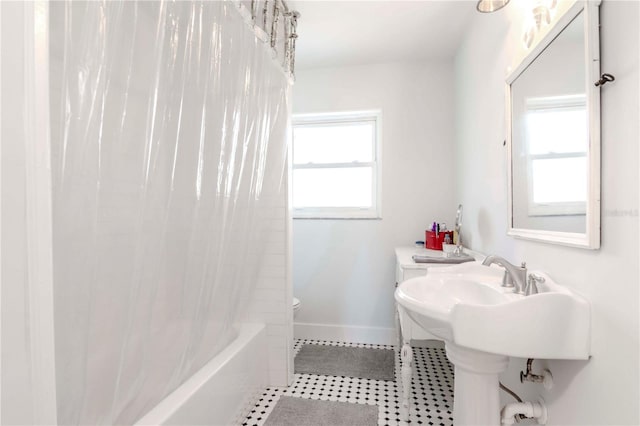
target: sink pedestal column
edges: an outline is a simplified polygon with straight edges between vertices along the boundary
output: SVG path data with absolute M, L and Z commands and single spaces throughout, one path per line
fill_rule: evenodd
M 446 341 L 446 352 L 449 359 L 455 366 L 453 418 L 455 426 L 480 425 L 500 425 L 499 373 L 505 371 L 508 365 L 508 357 L 491 354 L 461 347 Z

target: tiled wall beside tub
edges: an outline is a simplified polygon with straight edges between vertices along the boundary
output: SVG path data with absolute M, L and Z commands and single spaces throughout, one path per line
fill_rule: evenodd
M 261 322 L 266 324 L 267 330 L 268 350 L 269 382 L 270 386 L 287 386 L 293 378 L 293 332 L 292 291 L 290 281 L 290 275 L 287 264 L 289 242 L 285 190 L 278 196 L 271 198 L 267 204 L 269 208 L 263 209 L 263 214 L 267 215 L 267 234 L 262 247 L 257 248 L 261 253 L 263 261 L 258 274 L 258 279 L 247 310 L 247 321 L 252 322 Z

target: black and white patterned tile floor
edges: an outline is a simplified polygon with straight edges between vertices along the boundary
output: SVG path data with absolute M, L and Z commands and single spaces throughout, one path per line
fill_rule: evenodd
M 400 366 L 400 359 L 398 350 L 394 346 L 308 340 L 296 340 L 294 347 L 295 355 L 303 344 L 313 344 L 388 349 L 395 349 L 396 381 L 375 380 L 340 376 L 332 376 L 308 374 L 296 374 L 292 386 L 267 388 L 256 405 L 246 418 L 243 426 L 262 426 L 282 395 L 304 398 L 374 405 L 378 406 L 378 425 L 403 425 L 400 414 L 401 399 Z M 409 420 L 410 424 L 449 426 L 453 424 L 452 414 L 453 406 L 453 365 L 447 360 L 444 349 L 437 347 L 419 348 L 414 346 L 413 353 L 412 403 Z

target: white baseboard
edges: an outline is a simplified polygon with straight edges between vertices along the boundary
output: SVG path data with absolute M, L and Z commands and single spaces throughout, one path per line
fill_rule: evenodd
M 396 345 L 398 340 L 396 328 L 368 327 L 344 325 L 338 325 L 307 323 L 294 323 L 294 337 L 297 339 L 303 339 L 324 340 L 346 342 L 375 344 Z

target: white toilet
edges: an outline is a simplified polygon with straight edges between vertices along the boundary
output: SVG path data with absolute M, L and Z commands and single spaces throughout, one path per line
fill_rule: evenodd
M 293 300 L 293 310 L 294 320 L 296 316 L 301 304 L 300 300 L 294 297 Z

